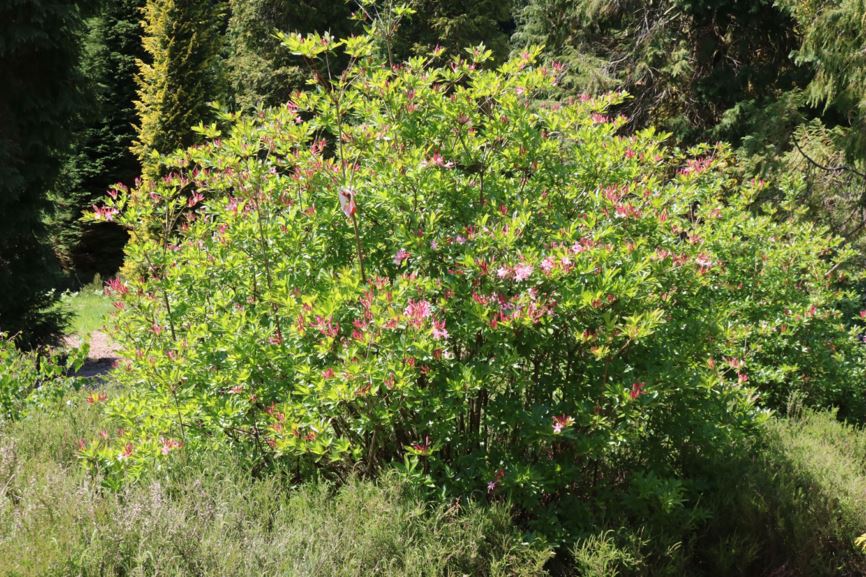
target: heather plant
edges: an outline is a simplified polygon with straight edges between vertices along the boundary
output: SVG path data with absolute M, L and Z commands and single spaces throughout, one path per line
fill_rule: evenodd
M 226 453 L 192 455 L 115 492 L 101 489 L 98 478 L 79 467 L 76 448 L 79 437 L 113 434 L 110 423 L 105 422 L 101 404 L 91 404 L 84 393 L 67 395 L 60 403 L 16 423 L 3 423 L 0 438 L 0 576 L 95 577 L 122 575 L 155 575 L 229 577 L 305 575 L 326 577 L 482 575 L 504 577 L 548 575 L 541 567 L 552 553 L 541 542 L 529 542 L 512 523 L 506 505 L 489 506 L 468 502 L 431 504 L 394 475 L 373 482 L 354 479 L 340 487 L 310 484 L 289 491 L 279 470 L 255 478 Z
M 840 404 L 852 416 L 861 416 L 863 356 L 856 334 L 848 250 L 792 210 L 777 213 L 752 210 L 763 183 L 738 183 L 728 175 L 725 149 L 700 147 L 687 154 L 664 147 L 664 136 L 647 129 L 627 137 L 618 135 L 626 120 L 606 113 L 625 95 L 552 102 L 560 67 L 537 64 L 535 48 L 492 70 L 481 66 L 491 55 L 481 47 L 444 62 L 439 51 L 396 66 L 385 65 L 368 37 L 313 36 L 283 36 L 285 46 L 311 66 L 312 88 L 277 108 L 221 120 L 231 128 L 197 127 L 208 142 L 161 158 L 163 177 L 114 191 L 94 215 L 123 224 L 131 233 L 124 276 L 109 283 L 118 309 L 115 334 L 126 358 L 116 375 L 129 391 L 107 404 L 121 432 L 86 444 L 81 455 L 110 480 L 137 474 L 168 455 L 230 446 L 255 470 L 283 466 L 298 480 L 371 474 L 396 461 L 411 479 L 454 493 L 515 502 L 524 520 L 551 535 L 590 524 L 618 488 L 630 492 L 627 508 L 633 517 L 663 516 L 674 532 L 699 518 L 682 473 L 703 457 L 722 455 L 761 419 L 761 409 L 778 407 L 796 390 L 814 405 Z M 337 50 L 351 60 L 339 77 L 329 71 Z

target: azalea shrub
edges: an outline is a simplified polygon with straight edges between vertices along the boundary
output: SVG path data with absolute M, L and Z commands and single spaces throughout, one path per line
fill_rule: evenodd
M 282 467 L 298 480 L 372 473 L 397 462 L 406 475 L 454 494 L 515 502 L 528 519 L 550 529 L 583 522 L 591 504 L 616 487 L 631 487 L 635 516 L 683 506 L 682 472 L 695 458 L 719 452 L 753 428 L 765 408 L 782 407 L 793 390 L 817 405 L 839 404 L 858 416 L 862 406 L 863 363 L 849 252 L 820 229 L 800 219 L 798 211 L 760 212 L 752 207 L 763 183 L 738 183 L 729 176 L 725 149 L 705 147 L 681 154 L 651 129 L 622 137 L 623 120 L 607 112 L 626 96 L 552 101 L 561 68 L 537 63 L 534 49 L 494 69 L 483 47 L 449 59 L 438 52 L 391 67 L 380 62 L 369 38 L 285 37 L 285 44 L 311 65 L 311 87 L 282 106 L 250 116 L 225 114 L 220 125 L 197 127 L 208 143 L 161 158 L 163 176 L 128 190 L 118 187 L 95 211 L 96 218 L 116 221 L 131 231 L 124 274 L 106 287 L 116 300 L 116 332 L 124 356 L 116 375 L 129 392 L 106 403 L 121 430 L 86 444 L 81 455 L 108 474 L 131 474 L 177 452 L 232 447 L 254 468 Z M 340 76 L 331 76 L 328 64 L 340 51 L 351 63 Z

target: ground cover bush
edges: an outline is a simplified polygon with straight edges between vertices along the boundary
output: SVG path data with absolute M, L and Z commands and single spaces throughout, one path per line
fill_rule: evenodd
M 199 126 L 210 143 L 161 158 L 163 177 L 112 192 L 95 217 L 119 222 L 131 231 L 124 277 L 111 283 L 119 311 L 115 332 L 126 357 L 115 377 L 127 387 L 107 405 L 121 433 L 87 441 L 81 455 L 111 484 L 146 471 L 166 456 L 232 448 L 254 472 L 281 467 L 296 481 L 370 475 L 398 462 L 407 477 L 448 494 L 515 502 L 520 521 L 554 539 L 594 530 L 613 514 L 654 520 L 661 551 L 706 517 L 693 472 L 728 455 L 760 423 L 763 408 L 780 408 L 793 390 L 817 406 L 836 404 L 849 416 L 862 416 L 863 351 L 853 326 L 859 308 L 850 290 L 849 250 L 791 212 L 760 212 L 751 205 L 764 184 L 735 182 L 728 176 L 726 151 L 702 147 L 684 156 L 651 130 L 619 137 L 624 120 L 605 115 L 622 94 L 598 100 L 548 101 L 560 70 L 535 64 L 536 50 L 489 70 L 484 49 L 439 64 L 437 54 L 388 68 L 376 59 L 369 38 L 334 39 L 285 37 L 287 47 L 310 62 L 316 87 L 254 117 L 225 116 L 229 128 Z M 330 76 L 328 62 L 339 48 L 352 59 L 340 77 Z
M 99 476 L 80 466 L 79 443 L 88 438 L 114 435 L 103 404 L 90 402 L 90 391 L 70 394 L 0 428 L 0 575 L 296 575 L 546 575 L 596 577 L 711 575 L 718 577 L 742 575 L 831 576 L 863 575 L 865 556 L 854 547 L 854 538 L 866 530 L 862 493 L 866 487 L 866 436 L 861 428 L 840 423 L 833 412 L 804 412 L 793 418 L 773 417 L 760 427 L 753 443 L 725 461 L 712 463 L 719 485 L 704 492 L 706 514 L 701 522 L 681 529 L 676 541 L 667 548 L 654 541 L 659 528 L 655 519 L 629 517 L 628 503 L 611 510 L 608 519 L 560 549 L 556 558 L 544 542 L 525 535 L 512 521 L 508 507 L 502 503 L 479 504 L 463 500 L 428 500 L 392 472 L 376 483 L 355 478 L 340 487 L 325 483 L 292 486 L 292 472 L 276 469 L 255 478 L 231 452 L 179 453 L 117 491 L 105 490 Z M 110 399 L 123 393 L 111 387 L 101 392 Z
M 87 345 L 62 354 L 44 350 L 23 352 L 16 347 L 14 340 L 0 332 L 0 422 L 17 420 L 26 412 L 43 407 L 71 391 L 80 388 L 81 383 L 71 375 L 81 368 L 87 357 Z

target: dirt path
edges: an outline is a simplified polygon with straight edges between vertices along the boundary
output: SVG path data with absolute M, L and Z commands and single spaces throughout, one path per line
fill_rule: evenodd
M 90 337 L 90 348 L 87 361 L 76 376 L 89 377 L 100 377 L 112 369 L 118 357 L 118 348 L 108 335 L 99 331 L 94 331 Z M 82 339 L 77 336 L 71 336 L 66 338 L 66 344 L 71 347 L 76 347 L 82 345 Z

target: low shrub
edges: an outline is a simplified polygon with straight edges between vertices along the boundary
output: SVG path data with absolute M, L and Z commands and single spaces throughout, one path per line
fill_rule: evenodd
M 396 461 L 418 483 L 443 487 L 447 494 L 514 501 L 528 526 L 553 537 L 590 530 L 625 493 L 632 516 L 655 515 L 672 533 L 700 518 L 695 484 L 687 479 L 695 462 L 726 455 L 761 420 L 759 407 L 779 407 L 794 389 L 816 406 L 839 404 L 851 415 L 862 415 L 863 346 L 856 339 L 849 250 L 793 213 L 754 212 L 751 204 L 762 183 L 739 184 L 726 176 L 727 152 L 700 147 L 689 157 L 668 149 L 652 130 L 619 137 L 624 121 L 605 114 L 622 96 L 559 103 L 547 101 L 560 71 L 536 64 L 533 50 L 493 70 L 483 67 L 490 53 L 480 49 L 437 66 L 438 53 L 391 68 L 376 60 L 368 38 L 286 37 L 286 45 L 318 68 L 318 87 L 253 117 L 226 116 L 230 128 L 198 127 L 212 142 L 162 158 L 164 177 L 112 193 L 95 217 L 119 222 L 131 231 L 125 276 L 112 282 L 119 312 L 116 333 L 127 360 L 117 375 L 129 392 L 109 404 L 123 435 L 90 441 L 82 455 L 109 479 L 138 474 L 181 446 L 194 453 L 232 447 L 253 471 L 277 467 L 293 471 L 295 480 L 348 478 L 353 472 L 369 475 Z M 339 46 L 352 61 L 341 77 L 329 77 L 326 64 Z
M 0 332 L 0 420 L 17 420 L 29 410 L 40 409 L 70 391 L 79 388 L 80 383 L 71 375 L 79 370 L 87 358 L 87 346 L 60 353 L 43 350 L 22 351 L 17 348 L 13 340 Z

